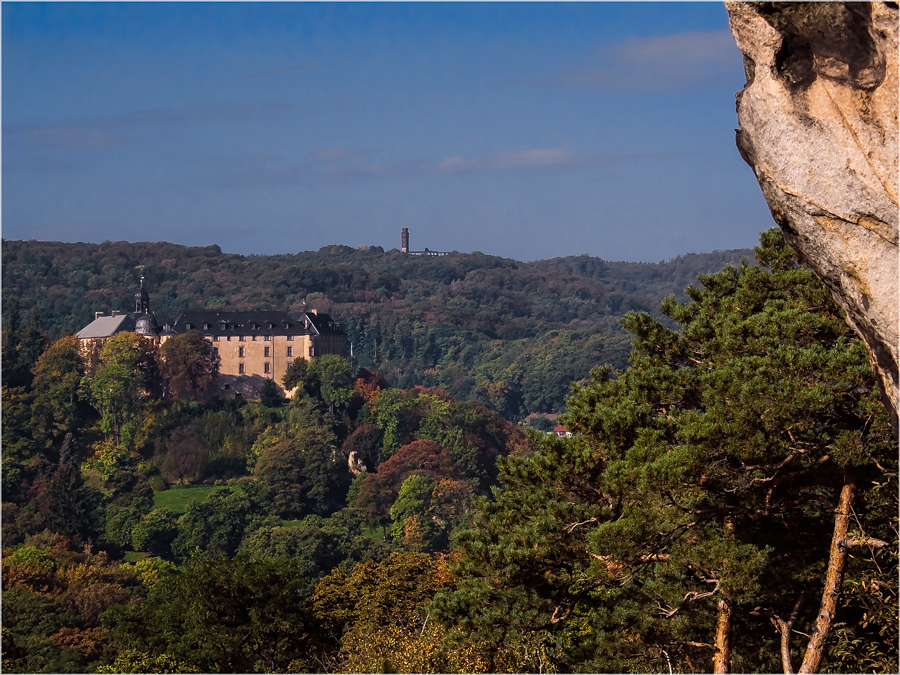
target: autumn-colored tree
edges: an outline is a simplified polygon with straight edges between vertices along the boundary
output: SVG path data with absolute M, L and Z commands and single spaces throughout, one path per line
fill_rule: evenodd
M 211 342 L 205 339 L 199 331 L 188 331 L 165 340 L 160 349 L 161 360 L 160 369 L 165 385 L 166 396 L 176 399 L 201 399 L 208 395 L 215 385 L 218 377 L 220 361 Z
M 99 616 L 113 606 L 126 604 L 135 600 L 136 580 L 132 574 L 102 552 L 95 552 L 88 545 L 78 552 L 71 550 L 71 541 L 57 534 L 45 533 L 27 538 L 26 543 L 3 550 L 3 672 L 83 672 L 108 654 L 107 632 L 99 624 Z
M 320 581 L 311 595 L 310 603 L 319 649 L 317 666 L 340 672 L 446 672 L 440 651 L 440 636 L 434 632 L 427 632 L 428 617 L 426 606 L 436 591 L 451 583 L 444 560 L 436 560 L 427 554 L 395 553 L 380 563 L 368 562 L 357 564 L 349 574 L 340 567 Z
M 371 521 L 380 524 L 385 530 L 391 519 L 391 508 L 395 501 L 404 481 L 411 475 L 427 476 L 435 480 L 446 478 L 461 480 L 463 476 L 456 467 L 448 452 L 439 444 L 431 440 L 418 440 L 400 448 L 391 458 L 379 465 L 377 473 L 365 475 L 360 485 L 356 503 L 366 514 Z

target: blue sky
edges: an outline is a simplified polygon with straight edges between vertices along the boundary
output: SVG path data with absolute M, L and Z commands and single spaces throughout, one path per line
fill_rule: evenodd
M 656 261 L 687 252 L 752 246 L 772 222 L 756 181 L 734 146 L 734 93 L 744 85 L 743 70 L 722 3 L 270 3 L 2 3 L 2 235 L 8 239 L 169 241 L 192 245 L 219 244 L 226 252 L 270 254 L 314 250 L 327 244 L 399 246 L 400 227 L 409 227 L 413 249 L 479 251 L 524 260 L 588 253 L 610 260 Z

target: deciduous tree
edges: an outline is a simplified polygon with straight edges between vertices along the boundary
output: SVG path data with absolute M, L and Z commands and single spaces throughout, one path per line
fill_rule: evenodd
M 161 359 L 160 368 L 165 384 L 167 397 L 177 399 L 201 399 L 208 395 L 217 383 L 220 361 L 211 342 L 205 339 L 199 331 L 188 331 L 182 334 L 171 337 L 163 343 L 160 349 Z

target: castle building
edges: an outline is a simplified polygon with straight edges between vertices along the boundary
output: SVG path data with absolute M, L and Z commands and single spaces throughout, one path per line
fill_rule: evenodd
M 169 318 L 158 318 L 150 311 L 149 298 L 141 280 L 141 288 L 135 295 L 135 311 L 129 315 L 113 311 L 109 317 L 98 311 L 93 321 L 77 333 L 83 352 L 97 351 L 107 339 L 120 332 L 132 332 L 160 344 L 177 335 L 193 330 L 198 331 L 211 342 L 220 360 L 219 387 L 224 395 L 241 394 L 249 398 L 255 397 L 265 379 L 272 379 L 280 385 L 289 365 L 297 358 L 308 359 L 330 354 L 347 357 L 347 336 L 329 315 L 312 310 L 293 315 L 280 311 L 259 310 L 255 311 L 184 310 Z

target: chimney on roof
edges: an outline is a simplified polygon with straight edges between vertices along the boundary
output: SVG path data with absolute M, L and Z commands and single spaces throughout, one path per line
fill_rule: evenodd
M 307 312 L 309 314 L 317 315 L 317 310 L 315 309 L 308 309 Z
M 119 316 L 120 312 L 117 310 L 112 310 L 111 312 L 111 316 L 114 317 L 115 317 Z
M 102 311 L 98 311 L 96 312 L 95 313 L 95 320 L 100 318 L 104 316 L 104 312 Z

